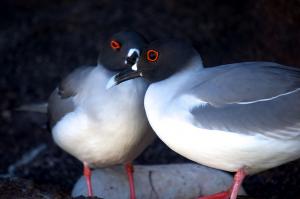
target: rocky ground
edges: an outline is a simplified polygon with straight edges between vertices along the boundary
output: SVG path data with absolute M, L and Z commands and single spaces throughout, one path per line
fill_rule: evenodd
M 101 39 L 104 35 L 108 35 L 125 28 L 137 30 L 146 36 L 150 40 L 169 37 L 188 38 L 192 41 L 202 55 L 205 66 L 211 66 L 239 61 L 258 60 L 274 61 L 287 65 L 300 66 L 300 4 L 299 0 L 232 1 L 204 0 L 200 1 L 144 0 L 137 1 L 95 0 L 84 1 L 54 0 L 50 1 L 26 0 L 2 0 L 0 8 L 0 159 L 0 198 L 66 198 L 70 191 L 75 181 L 81 174 L 81 166 L 79 162 L 62 151 L 53 144 L 50 133 L 43 127 L 46 120 L 44 115 L 15 112 L 15 108 L 22 104 L 45 101 L 60 79 L 77 66 L 95 64 Z M 289 198 L 294 199 L 299 198 L 300 166 L 300 160 L 247 178 L 245 182 L 245 188 L 251 196 L 258 198 L 277 199 Z M 135 162 L 142 164 L 155 164 L 181 162 L 188 161 L 171 151 L 158 140 Z

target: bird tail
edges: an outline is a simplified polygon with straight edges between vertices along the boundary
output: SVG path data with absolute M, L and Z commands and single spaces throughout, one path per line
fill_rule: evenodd
M 46 114 L 47 112 L 48 107 L 48 103 L 34 103 L 36 104 L 31 104 L 23 105 L 15 109 L 17 111 L 35 112 L 42 113 Z

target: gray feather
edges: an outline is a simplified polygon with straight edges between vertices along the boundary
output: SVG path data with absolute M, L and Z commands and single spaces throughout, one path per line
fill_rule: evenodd
M 232 64 L 204 70 L 203 74 L 201 74 L 198 82 L 191 91 L 200 97 L 204 101 L 206 101 L 216 106 L 233 103 L 243 102 L 247 102 L 270 98 L 299 88 L 300 82 L 300 71 L 299 69 L 283 66 L 275 63 L 267 62 L 247 62 L 243 63 Z
M 76 96 L 80 86 L 84 83 L 85 79 L 88 77 L 88 73 L 90 73 L 93 68 L 94 67 L 80 67 L 68 75 L 55 90 L 54 90 L 49 98 L 48 114 L 49 118 L 50 126 L 51 128 L 63 117 L 68 113 L 74 111 L 75 107 L 73 100 L 73 97 Z
M 274 138 L 283 139 L 291 139 L 300 136 L 300 70 L 298 69 L 287 67 L 272 63 L 264 62 L 248 62 L 246 63 L 221 66 L 216 69 L 224 73 L 216 73 L 215 77 L 201 81 L 189 91 L 194 95 L 201 100 L 208 103 L 208 105 L 195 107 L 191 109 L 194 124 L 200 127 L 213 130 L 220 130 L 239 133 L 250 134 L 260 133 Z
M 75 96 L 80 86 L 91 71 L 94 67 L 90 67 L 84 66 L 86 67 L 80 67 L 76 69 L 65 78 L 62 80 L 58 87 L 58 94 L 59 94 L 61 98 L 67 98 L 73 96 Z

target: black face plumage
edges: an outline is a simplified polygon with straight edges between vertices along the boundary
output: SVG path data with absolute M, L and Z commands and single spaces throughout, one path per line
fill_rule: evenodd
M 107 88 L 117 85 L 125 81 L 136 78 L 142 77 L 148 80 L 153 83 L 159 81 L 166 79 L 172 75 L 184 69 L 189 66 L 191 61 L 195 58 L 199 57 L 199 55 L 192 45 L 187 42 L 179 40 L 170 40 L 168 41 L 156 41 L 151 43 L 145 48 L 143 50 L 136 65 L 134 65 L 130 68 L 126 68 L 117 74 L 113 76 L 107 85 Z
M 133 64 L 135 64 L 133 62 L 138 58 L 135 52 L 132 57 L 128 58 L 127 56 L 130 49 L 136 49 L 140 51 L 141 52 L 143 48 L 147 45 L 147 41 L 139 34 L 135 32 L 120 32 L 116 34 L 115 34 L 104 42 L 101 47 L 99 56 L 98 61 L 99 64 L 108 69 L 114 71 L 119 71 L 125 69 L 129 67 L 125 62 L 126 59 Z
M 137 70 L 141 73 L 144 78 L 152 82 L 160 81 L 167 78 L 173 74 L 185 68 L 192 59 L 197 53 L 195 49 L 188 42 L 177 40 L 171 40 L 169 41 L 159 41 L 153 42 L 142 51 L 142 54 L 137 64 Z

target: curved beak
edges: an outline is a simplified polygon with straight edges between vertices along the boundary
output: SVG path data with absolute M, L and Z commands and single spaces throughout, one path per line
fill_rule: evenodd
M 141 77 L 142 77 L 142 73 L 139 71 L 130 69 L 126 69 L 122 71 L 111 77 L 106 85 L 106 89 L 109 89 L 125 81 L 136 78 Z
M 132 79 L 137 78 L 142 76 L 142 72 L 137 70 L 137 63 L 140 55 L 140 51 L 137 49 L 130 49 L 125 60 L 125 64 L 129 66 L 129 68 L 122 71 L 111 77 L 106 85 L 106 89 L 109 89 L 125 81 Z

